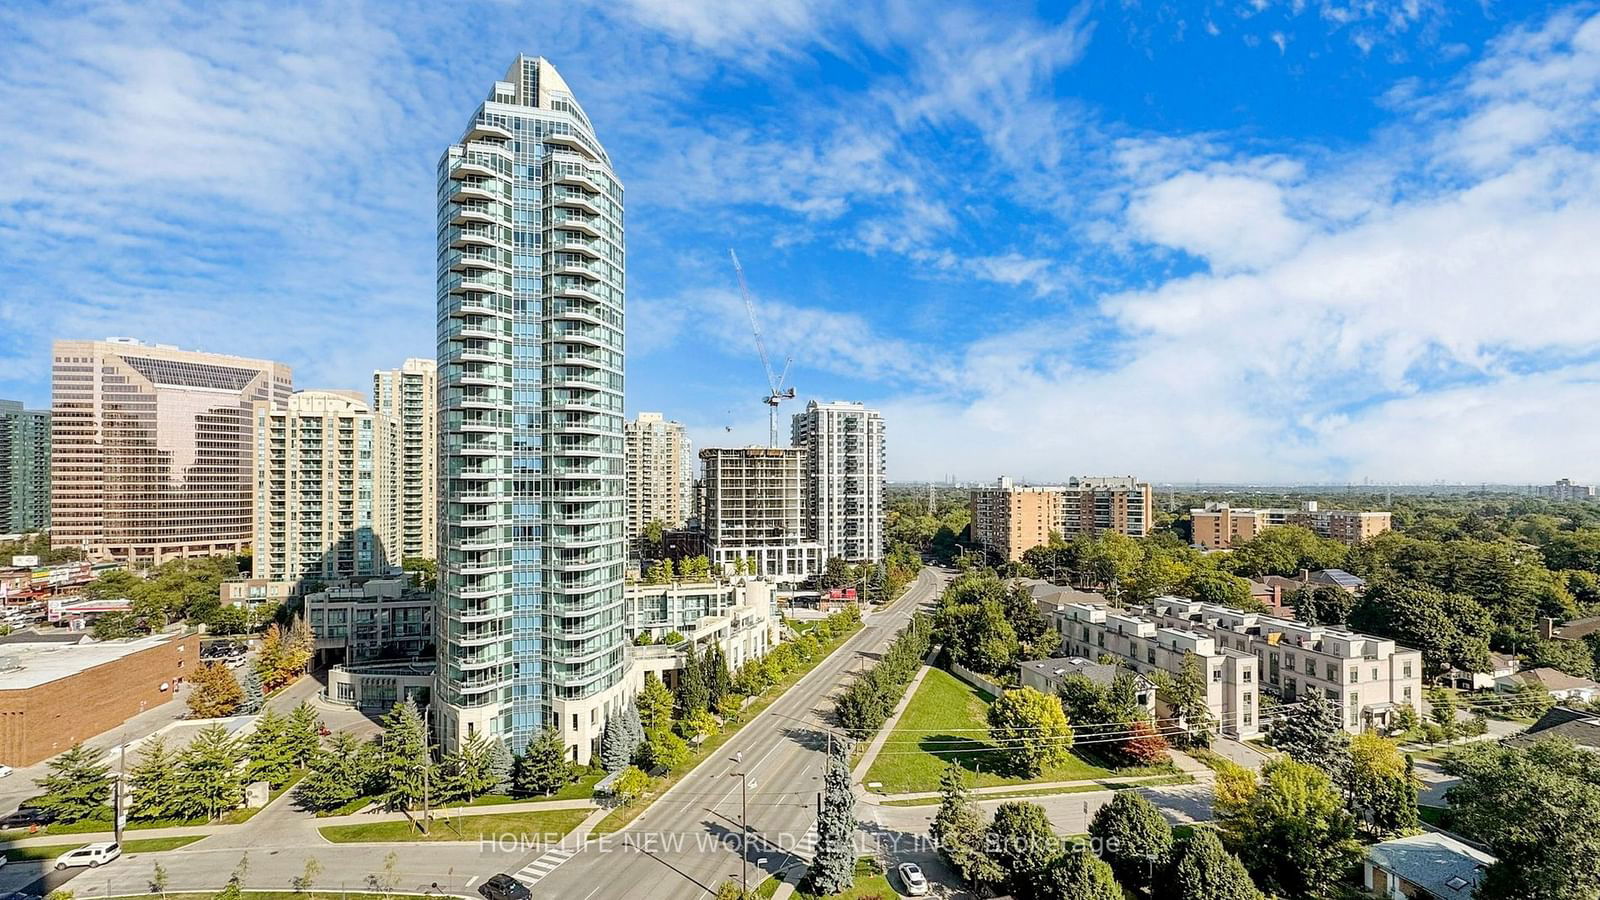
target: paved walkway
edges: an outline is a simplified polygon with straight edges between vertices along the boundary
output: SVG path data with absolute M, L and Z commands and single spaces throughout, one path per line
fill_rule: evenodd
M 855 784 L 860 784 L 898 722 L 921 683 L 931 667 L 924 664 L 911 681 L 891 714 L 877 733 L 853 771 L 852 779 Z
M 1213 741 L 1211 749 L 1219 755 L 1247 769 L 1254 771 L 1259 770 L 1271 757 L 1270 753 L 1246 743 L 1219 735 Z

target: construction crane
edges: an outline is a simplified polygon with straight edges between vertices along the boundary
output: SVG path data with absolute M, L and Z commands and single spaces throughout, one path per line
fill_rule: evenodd
M 781 374 L 775 376 L 764 342 L 744 273 L 734 250 L 730 248 L 729 253 L 737 276 L 742 298 L 748 314 L 755 342 L 769 385 L 769 393 L 760 401 L 769 407 L 769 447 L 776 448 L 778 438 L 778 409 L 782 401 L 796 398 L 795 387 L 784 388 L 783 384 L 787 379 L 792 362 L 792 356 L 787 357 Z

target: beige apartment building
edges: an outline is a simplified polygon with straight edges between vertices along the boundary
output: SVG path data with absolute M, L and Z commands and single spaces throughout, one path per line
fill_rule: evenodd
M 1300 525 L 1323 537 L 1350 543 L 1357 543 L 1390 530 L 1392 526 L 1392 513 L 1380 511 L 1322 510 L 1317 501 L 1304 501 L 1298 509 L 1274 508 L 1234 508 L 1225 503 L 1211 503 L 1201 509 L 1191 509 L 1192 542 L 1206 549 L 1227 549 L 1253 538 L 1268 528 L 1286 525 Z
M 1066 540 L 1078 535 L 1110 531 L 1133 537 L 1148 536 L 1154 516 L 1152 487 L 1132 476 L 1110 477 L 1074 477 L 1061 489 L 1060 520 L 1059 531 Z
M 661 413 L 641 411 L 633 421 L 625 423 L 624 441 L 627 502 L 626 533 L 630 549 L 637 552 L 644 532 L 652 522 L 660 522 L 667 529 L 680 529 L 688 522 L 693 505 L 693 466 L 690 441 L 684 426 L 678 422 L 665 420 Z
M 805 481 L 807 466 L 805 451 L 794 448 L 747 447 L 743 448 L 706 448 L 698 453 L 703 465 L 704 515 L 703 525 L 713 567 L 730 573 L 743 563 L 746 573 L 789 582 L 800 581 L 821 573 L 823 565 L 822 545 L 809 537 Z
M 1249 654 L 1260 663 L 1260 682 L 1288 703 L 1320 694 L 1342 706 L 1346 731 L 1383 730 L 1393 727 L 1397 708 L 1407 705 L 1419 712 L 1423 686 L 1421 653 L 1384 638 L 1352 632 L 1332 626 L 1316 626 L 1183 598 L 1161 597 L 1151 604 L 1151 618 L 1165 627 L 1184 628 L 1215 638 L 1218 648 Z
M 380 529 L 392 537 L 393 545 L 387 548 L 390 559 L 396 563 L 413 556 L 437 560 L 438 500 L 437 390 L 436 363 L 432 359 L 409 358 L 398 369 L 374 371 L 372 409 L 375 415 L 388 418 L 393 436 L 391 451 L 395 458 L 395 475 L 385 486 L 386 519 Z
M 1024 551 L 1048 542 L 1050 532 L 1060 525 L 1062 494 L 1057 487 L 1017 487 L 1011 479 L 1003 476 L 991 487 L 974 489 L 971 493 L 971 532 L 974 543 L 980 548 L 1009 561 L 1020 560 Z
M 252 544 L 252 408 L 258 401 L 280 402 L 292 392 L 292 369 L 277 362 L 200 352 L 115 337 L 102 341 L 58 341 L 53 345 L 52 382 L 51 538 L 53 546 L 84 549 L 91 559 L 156 565 L 169 559 L 241 552 Z
M 383 523 L 393 521 L 384 498 L 388 482 L 397 477 L 393 422 L 388 417 L 375 414 L 359 392 L 311 390 L 294 393 L 282 406 L 258 401 L 253 411 L 255 422 L 255 521 L 253 577 L 273 581 L 325 582 L 384 573 L 399 561 L 393 557 L 394 536 Z
M 1242 740 L 1260 733 L 1262 727 L 1259 716 L 1260 679 L 1258 658 L 1245 650 L 1234 648 L 1210 634 L 1197 629 L 1162 623 L 1155 619 L 1088 603 L 1058 605 L 1049 618 L 1063 638 L 1062 652 L 1073 656 L 1097 660 L 1105 654 L 1144 677 L 1158 671 L 1177 676 L 1188 654 L 1194 654 L 1206 681 L 1208 711 L 1222 733 Z M 1164 719 L 1175 714 L 1158 701 L 1157 714 Z

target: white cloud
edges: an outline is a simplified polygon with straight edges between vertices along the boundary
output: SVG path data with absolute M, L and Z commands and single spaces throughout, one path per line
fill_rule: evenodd
M 1131 224 L 1142 238 L 1208 259 L 1215 271 L 1235 271 L 1276 261 L 1302 244 L 1310 230 L 1307 225 L 1288 216 L 1282 187 L 1268 180 L 1229 173 L 1186 171 L 1136 193 L 1128 213 Z

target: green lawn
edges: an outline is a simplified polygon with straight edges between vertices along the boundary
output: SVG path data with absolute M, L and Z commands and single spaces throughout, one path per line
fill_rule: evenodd
M 516 803 L 592 799 L 594 786 L 604 777 L 604 773 L 590 773 L 584 775 L 577 781 L 562 788 L 554 794 L 546 796 L 518 797 L 502 794 L 490 794 L 481 796 L 465 803 L 451 805 L 470 806 L 468 807 L 502 805 Z
M 1155 777 L 1133 784 L 1113 784 L 1095 783 L 1054 788 L 1023 789 L 970 795 L 972 800 L 983 801 L 1002 799 L 1012 799 L 1109 790 L 1123 790 L 1170 785 L 1193 784 L 1195 778 L 1185 775 Z M 942 802 L 940 796 L 916 799 L 885 801 L 881 805 L 895 807 L 933 806 Z
M 877 873 L 875 864 L 869 859 L 864 858 L 857 861 L 855 882 L 852 888 L 842 893 L 823 896 L 800 890 L 794 895 L 804 900 L 868 900 L 873 897 L 888 900 L 902 896 L 892 886 L 885 875 Z
M 72 850 L 85 846 L 87 843 L 66 843 L 61 844 L 7 849 L 3 852 L 8 861 L 15 862 L 45 860 L 52 859 Z M 132 854 L 144 852 L 162 852 L 179 848 L 203 839 L 205 835 L 159 838 L 123 841 L 122 847 L 124 854 Z
M 940 668 L 929 670 L 863 781 L 882 783 L 872 790 L 883 793 L 906 793 L 938 790 L 940 775 L 948 763 L 954 762 L 972 774 L 968 784 L 975 787 L 1096 779 L 1119 774 L 1074 754 L 1065 764 L 1045 769 L 1037 778 L 1023 778 L 1008 774 L 1009 762 L 1006 755 L 989 743 L 985 734 L 987 705 L 993 700 L 988 694 L 970 686 Z
M 411 821 L 394 821 L 322 827 L 318 833 L 333 843 L 475 841 L 509 834 L 530 842 L 554 843 L 570 832 L 593 811 L 586 809 L 476 815 L 433 819 L 429 835 L 423 835 Z
M 1418 810 L 1419 820 L 1435 827 L 1442 828 L 1446 827 L 1444 822 L 1449 810 L 1443 807 L 1419 805 Z
M 727 723 L 722 732 L 707 739 L 693 751 L 688 762 L 653 785 L 649 794 L 629 805 L 619 807 L 595 825 L 592 834 L 596 836 L 608 835 L 619 831 L 650 806 L 650 801 L 664 793 L 702 761 L 713 754 L 748 722 L 753 719 L 860 630 L 859 625 L 845 633 L 836 635 L 832 641 L 825 643 L 814 659 L 798 667 L 786 677 L 744 708 L 737 718 Z
M 365 892 L 352 892 L 338 891 L 339 900 L 439 900 L 439 895 L 430 895 L 401 893 L 385 894 Z M 241 892 L 242 900 L 307 900 L 313 894 L 288 891 L 268 891 L 246 890 Z M 215 896 L 216 891 L 167 891 L 166 897 L 175 897 L 195 896 L 209 898 Z M 114 896 L 102 900 L 152 900 L 152 894 Z M 331 897 L 335 892 L 318 889 L 315 895 Z

